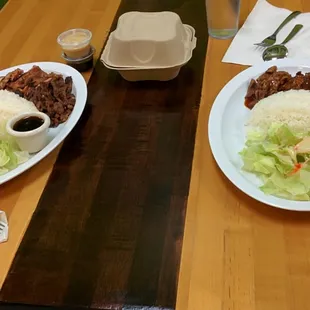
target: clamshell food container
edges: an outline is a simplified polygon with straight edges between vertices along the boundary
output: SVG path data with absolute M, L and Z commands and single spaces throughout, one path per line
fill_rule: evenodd
M 176 66 L 178 67 L 164 68 L 159 69 L 153 68 L 147 69 L 131 68 L 133 69 L 128 68 L 124 69 L 120 68 L 108 68 L 113 70 L 117 70 L 122 77 L 126 80 L 131 82 L 151 80 L 162 81 L 168 81 L 173 79 L 178 76 L 179 72 L 180 72 L 181 66 Z
M 113 66 L 147 66 L 151 67 L 164 66 L 168 66 L 172 63 L 179 63 L 183 61 L 186 47 L 188 43 L 188 34 L 185 29 L 179 16 L 172 12 L 150 13 L 134 12 L 130 12 L 122 15 L 119 19 L 116 30 L 112 32 L 109 38 L 109 48 L 107 56 L 107 62 Z
M 117 70 L 127 81 L 152 80 L 166 81 L 175 78 L 178 74 L 182 66 L 186 64 L 192 57 L 192 53 L 196 45 L 195 29 L 188 25 L 182 24 L 180 17 L 176 14 L 171 12 L 143 13 L 139 12 L 129 12 L 121 16 L 118 22 L 116 30 L 111 33 L 101 57 L 102 63 L 108 68 L 112 70 Z

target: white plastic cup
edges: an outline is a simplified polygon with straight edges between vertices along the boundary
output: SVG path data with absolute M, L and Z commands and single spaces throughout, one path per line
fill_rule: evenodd
M 17 144 L 22 151 L 26 151 L 30 153 L 34 153 L 38 152 L 44 148 L 47 144 L 48 137 L 47 135 L 50 124 L 50 119 L 48 115 L 44 113 L 40 112 L 25 112 L 27 113 L 22 113 L 15 116 L 8 121 L 6 125 L 6 129 L 9 135 L 15 138 Z M 40 118 L 43 120 L 43 124 L 39 127 L 33 130 L 29 131 L 17 131 L 13 129 L 14 125 L 20 120 L 24 118 L 30 117 L 35 116 Z
M 90 43 L 92 37 L 92 33 L 86 29 L 75 28 L 77 29 L 71 29 L 62 33 L 58 36 L 57 41 L 60 46 L 67 57 L 74 59 L 82 58 L 86 56 L 91 52 L 91 48 Z

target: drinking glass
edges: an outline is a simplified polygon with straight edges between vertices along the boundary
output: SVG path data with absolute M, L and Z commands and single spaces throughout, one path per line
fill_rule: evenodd
M 240 0 L 206 0 L 207 19 L 208 23 L 208 29 L 209 35 L 215 38 L 221 39 L 225 39 L 233 37 L 237 33 L 238 29 L 239 18 L 240 6 Z

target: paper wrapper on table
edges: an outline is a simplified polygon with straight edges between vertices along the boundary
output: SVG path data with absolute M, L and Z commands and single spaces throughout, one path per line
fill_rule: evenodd
M 258 0 L 254 8 L 237 34 L 234 38 L 225 55 L 222 61 L 228 63 L 232 63 L 246 65 L 254 65 L 264 62 L 262 59 L 262 50 L 257 48 L 254 44 L 260 42 L 273 33 L 284 20 L 291 12 L 287 9 L 275 7 L 265 0 Z M 296 24 L 303 24 L 304 27 L 298 33 L 286 46 L 289 52 L 288 58 L 295 59 L 305 59 L 310 57 L 310 45 L 307 43 L 310 39 L 310 13 L 302 13 L 287 24 L 277 35 L 277 44 L 280 44 L 292 30 Z
M 9 231 L 8 223 L 6 215 L 4 211 L 0 211 L 0 243 L 6 242 L 8 239 L 8 229 Z

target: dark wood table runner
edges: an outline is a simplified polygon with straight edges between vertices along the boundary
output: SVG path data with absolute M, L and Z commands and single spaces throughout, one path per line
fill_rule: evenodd
M 198 42 L 191 61 L 182 69 L 178 78 L 169 82 L 149 82 L 131 83 L 124 80 L 115 72 L 109 71 L 98 61 L 88 86 L 89 94 L 88 103 L 81 119 L 64 144 L 49 180 L 0 293 L 1 306 L 22 304 L 70 307 L 88 307 L 96 309 L 139 309 L 147 306 L 156 309 L 170 309 L 175 307 L 177 285 L 185 217 L 202 83 L 207 41 L 207 30 L 204 0 L 123 0 L 112 29 L 119 15 L 129 10 L 150 11 L 170 10 L 179 14 L 183 22 L 191 25 L 196 29 Z

